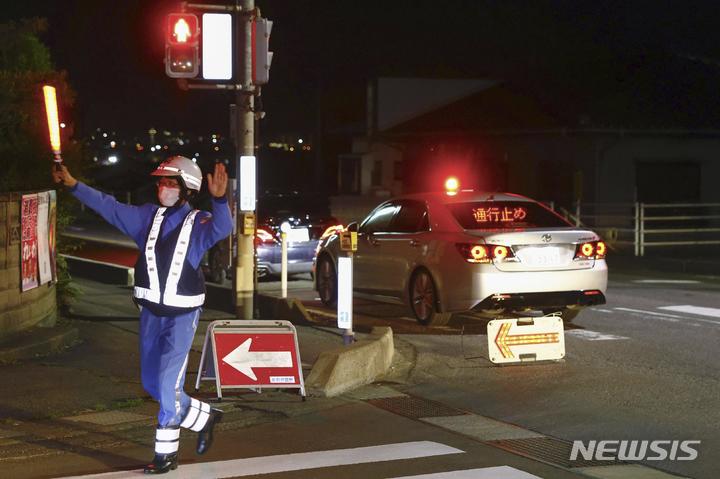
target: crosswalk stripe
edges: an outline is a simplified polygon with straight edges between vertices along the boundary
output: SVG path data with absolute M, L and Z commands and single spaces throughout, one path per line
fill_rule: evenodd
M 716 308 L 706 307 L 702 307 L 690 305 L 676 305 L 672 306 L 668 306 L 660 307 L 658 309 L 692 314 L 711 317 L 720 318 L 720 309 Z
M 574 329 L 566 331 L 566 336 L 573 336 L 582 339 L 591 341 L 614 340 L 624 340 L 629 338 L 622 336 L 615 335 L 597 332 L 596 331 L 579 329 Z
M 392 479 L 541 479 L 540 477 L 508 466 L 493 467 L 464 470 L 435 473 L 391 478 Z
M 328 467 L 428 457 L 464 453 L 465 451 L 432 441 L 417 441 L 374 446 L 269 456 L 182 465 L 172 477 L 187 479 L 220 479 Z M 113 472 L 73 477 L 64 479 L 125 479 L 136 478 L 141 470 Z

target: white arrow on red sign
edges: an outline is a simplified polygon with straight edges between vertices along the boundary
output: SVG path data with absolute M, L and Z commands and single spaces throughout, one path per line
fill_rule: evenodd
M 249 351 L 252 344 L 252 338 L 249 338 L 222 359 L 226 363 L 248 377 L 255 381 L 257 378 L 252 368 L 279 368 L 292 367 L 292 354 L 288 351 Z

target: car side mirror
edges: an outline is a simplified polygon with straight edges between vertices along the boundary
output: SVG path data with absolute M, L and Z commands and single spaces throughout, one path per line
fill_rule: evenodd
M 352 222 L 350 223 L 349 223 L 346 229 L 347 231 L 352 232 L 358 232 L 359 229 L 358 224 L 357 222 Z

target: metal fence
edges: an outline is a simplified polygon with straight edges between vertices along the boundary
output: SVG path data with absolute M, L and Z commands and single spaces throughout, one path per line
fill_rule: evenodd
M 612 248 L 632 251 L 635 256 L 644 256 L 647 248 L 700 246 L 707 245 L 720 245 L 720 203 L 691 203 L 653 204 L 636 202 L 638 203 L 576 203 L 572 209 L 559 207 L 555 210 L 577 226 L 587 226 L 601 234 Z

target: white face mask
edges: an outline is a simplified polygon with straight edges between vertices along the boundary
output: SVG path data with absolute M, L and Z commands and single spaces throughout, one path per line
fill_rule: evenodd
M 180 188 L 173 188 L 162 186 L 160 186 L 158 192 L 158 198 L 161 204 L 166 207 L 172 207 L 177 203 L 180 198 Z

